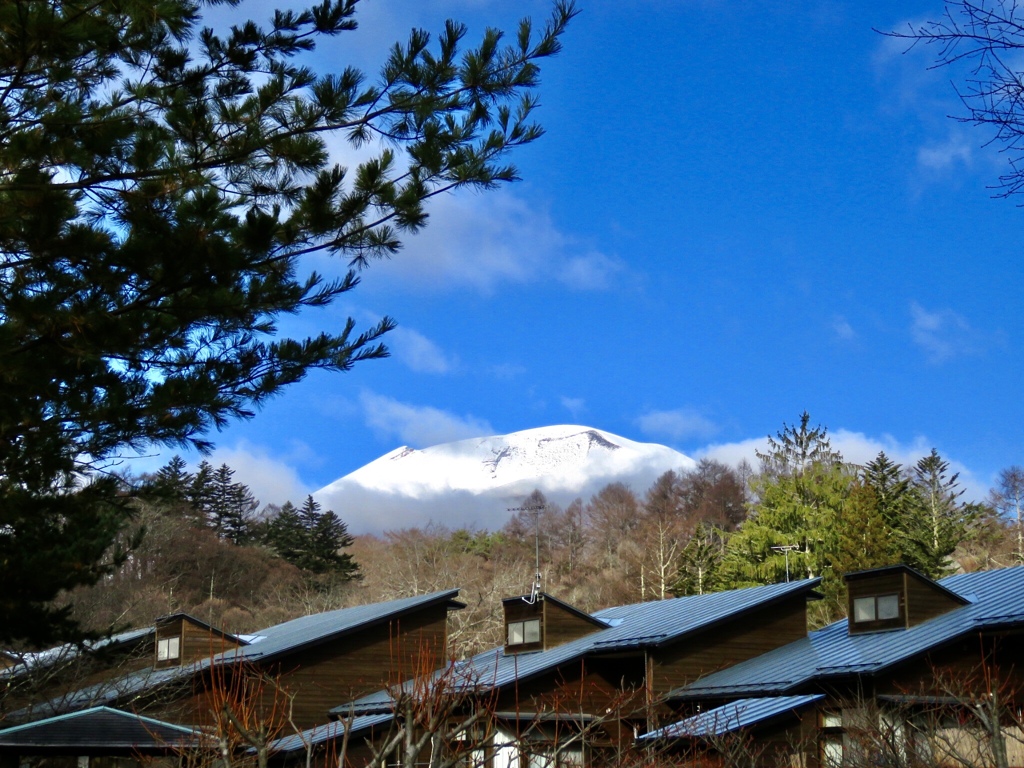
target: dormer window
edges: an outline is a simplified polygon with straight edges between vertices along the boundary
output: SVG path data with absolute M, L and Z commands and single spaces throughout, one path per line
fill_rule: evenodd
M 541 640 L 541 619 L 528 619 L 530 620 L 508 622 L 507 646 L 511 646 L 533 643 L 539 643 Z
M 157 649 L 157 660 L 160 662 L 174 661 L 180 659 L 180 637 L 175 636 L 163 638 L 158 640 Z
M 853 602 L 854 623 L 897 620 L 900 618 L 900 600 L 898 594 L 883 595 L 855 598 Z
M 967 604 L 967 600 L 907 566 L 895 565 L 845 574 L 849 598 L 848 609 L 849 633 L 856 634 L 909 628 Z

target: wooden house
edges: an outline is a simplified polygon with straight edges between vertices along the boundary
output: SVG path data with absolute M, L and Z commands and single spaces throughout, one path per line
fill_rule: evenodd
M 848 617 L 792 643 L 674 689 L 666 699 L 683 718 L 640 739 L 648 748 L 664 747 L 676 752 L 728 749 L 741 735 L 748 747 L 786 762 L 798 759 L 807 764 L 839 765 L 869 758 L 879 764 L 917 759 L 928 764 L 1000 764 L 985 750 L 1004 749 L 1002 765 L 1024 766 L 1024 734 L 1021 730 L 1024 696 L 1024 567 L 951 576 L 936 582 L 903 565 L 848 574 Z
M 448 610 L 461 608 L 455 589 L 436 593 L 306 616 L 247 635 L 230 635 L 186 614 L 160 618 L 149 632 L 150 654 L 145 668 L 112 671 L 103 679 L 46 701 L 36 701 L 10 715 L 7 722 L 46 723 L 73 713 L 100 707 L 149 717 L 167 725 L 210 730 L 217 727 L 215 714 L 228 697 L 234 706 L 252 707 L 253 718 L 282 717 L 282 702 L 287 707 L 287 727 L 304 729 L 331 720 L 328 711 L 338 702 L 365 694 L 440 665 L 446 654 Z M 92 741 L 80 756 L 105 756 L 102 738 Z M 15 743 L 6 747 L 0 738 L 0 757 L 20 748 Z M 255 688 L 242 685 L 246 679 L 259 682 Z
M 505 644 L 435 672 L 432 684 L 414 680 L 401 690 L 390 688 L 333 708 L 339 724 L 321 727 L 279 745 L 282 760 L 303 753 L 310 743 L 320 750 L 320 761 L 326 764 L 336 759 L 339 738 L 358 727 L 369 730 L 380 745 L 406 724 L 394 713 L 402 711 L 402 698 L 449 697 L 454 721 L 472 707 L 486 707 L 488 728 L 460 740 L 471 741 L 479 754 L 473 760 L 486 759 L 490 768 L 512 768 L 524 754 L 534 762 L 572 764 L 632 748 L 635 732 L 649 729 L 666 712 L 659 702 L 672 688 L 806 636 L 806 602 L 817 598 L 818 579 L 804 581 L 616 607 L 587 614 L 544 592 L 504 599 Z

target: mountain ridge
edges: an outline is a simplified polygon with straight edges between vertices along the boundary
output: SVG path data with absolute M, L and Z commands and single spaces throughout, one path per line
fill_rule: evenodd
M 578 496 L 588 497 L 610 482 L 626 482 L 641 494 L 654 479 L 668 469 L 690 469 L 694 460 L 668 447 L 653 443 L 641 443 L 592 427 L 577 425 L 553 425 L 498 435 L 465 439 L 419 449 L 403 445 L 316 491 L 313 495 L 326 507 L 335 509 L 348 523 L 354 534 L 427 524 L 431 519 L 449 524 L 493 528 L 503 526 L 509 505 L 538 488 L 554 503 L 565 504 Z

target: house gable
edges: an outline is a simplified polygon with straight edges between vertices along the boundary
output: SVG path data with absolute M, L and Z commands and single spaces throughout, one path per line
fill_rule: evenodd
M 246 644 L 243 640 L 233 635 L 226 633 L 187 614 L 181 613 L 159 618 L 155 625 L 156 636 L 155 641 L 154 669 L 159 669 L 190 664 L 226 651 L 234 649 Z
M 847 574 L 845 578 L 848 592 L 848 626 L 850 634 L 909 628 L 966 605 L 968 601 L 907 566 L 898 565 Z
M 505 625 L 505 642 L 504 649 L 507 654 L 551 649 L 607 628 L 607 624 L 546 593 L 540 592 L 535 595 L 507 598 L 502 601 Z
M 679 641 L 650 649 L 648 653 L 648 679 L 652 698 L 658 700 L 673 689 L 694 681 L 703 676 L 753 658 L 807 636 L 806 594 L 795 594 L 773 603 L 757 606 Z

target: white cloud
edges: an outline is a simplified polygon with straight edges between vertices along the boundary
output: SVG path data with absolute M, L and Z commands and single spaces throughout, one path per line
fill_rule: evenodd
M 883 451 L 892 461 L 909 469 L 920 459 L 929 454 L 933 446 L 926 436 L 918 436 L 908 443 L 902 442 L 887 434 L 880 437 L 870 437 L 861 432 L 839 429 L 828 433 L 832 447 L 842 455 L 845 461 L 862 466 L 874 459 Z M 712 444 L 694 452 L 695 458 L 710 458 L 735 467 L 745 460 L 756 471 L 760 465 L 755 451 L 766 452 L 768 448 L 767 436 L 723 444 Z M 960 472 L 959 482 L 966 491 L 966 497 L 972 500 L 981 500 L 987 495 L 988 487 L 968 468 L 956 459 L 943 455 L 950 465 L 950 474 Z
M 559 274 L 559 278 L 566 286 L 579 290 L 605 290 L 611 288 L 614 284 L 617 276 L 625 271 L 623 263 L 598 252 L 591 252 L 584 255 L 570 257 Z
M 563 396 L 561 398 L 561 403 L 564 408 L 569 411 L 573 418 L 574 419 L 578 419 L 580 415 L 586 412 L 586 406 L 584 398 L 574 398 Z
M 850 341 L 857 338 L 857 333 L 845 317 L 838 315 L 833 318 L 832 329 L 837 339 L 844 341 Z
M 388 334 L 386 341 L 395 358 L 412 370 L 421 373 L 442 374 L 449 373 L 457 367 L 457 359 L 447 355 L 432 341 L 417 331 L 399 326 Z
M 966 319 L 950 309 L 928 311 L 916 302 L 912 302 L 910 308 L 912 320 L 910 332 L 912 340 L 924 350 L 930 362 L 940 363 L 958 356 L 976 354 L 982 351 L 983 344 L 979 333 L 973 329 Z
M 965 166 L 970 166 L 973 159 L 974 146 L 961 131 L 951 131 L 949 136 L 942 142 L 934 142 L 919 148 L 917 156 L 918 166 L 931 171 L 946 171 L 958 164 Z
M 628 272 L 623 262 L 617 258 L 594 250 L 561 232 L 547 213 L 504 188 L 483 193 L 443 194 L 428 203 L 429 221 L 420 233 L 406 239 L 404 249 L 392 259 L 376 264 L 365 277 L 367 284 L 381 280 L 397 281 L 417 289 L 438 290 L 466 287 L 490 295 L 500 284 L 545 281 L 559 282 L 573 290 L 601 290 L 621 281 Z
M 359 396 L 366 425 L 383 438 L 396 437 L 411 447 L 420 448 L 451 441 L 494 434 L 494 430 L 488 422 L 469 415 L 463 417 L 429 406 L 416 406 L 400 402 L 389 397 L 365 391 Z
M 715 423 L 691 409 L 685 408 L 679 409 L 647 412 L 636 419 L 636 424 L 646 435 L 667 437 L 674 440 L 681 440 L 693 438 L 706 439 L 717 433 L 720 429 Z
M 206 460 L 215 467 L 225 464 L 235 470 L 234 481 L 246 484 L 259 501 L 261 507 L 267 504 L 280 504 L 290 500 L 298 505 L 311 490 L 301 479 L 294 467 L 310 450 L 302 444 L 294 444 L 288 456 L 274 455 L 265 448 L 242 441 L 232 447 L 217 448 Z

